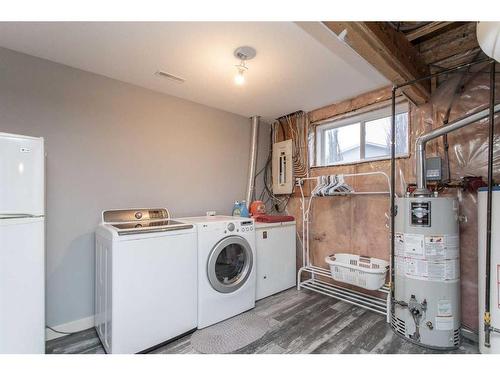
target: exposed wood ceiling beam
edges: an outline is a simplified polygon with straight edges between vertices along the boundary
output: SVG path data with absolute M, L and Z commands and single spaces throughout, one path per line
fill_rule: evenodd
M 472 50 L 479 47 L 476 35 L 476 22 L 470 22 L 445 32 L 428 40 L 422 42 L 416 47 L 425 63 L 430 64 L 435 64 L 453 55 L 468 53 Z
M 417 51 L 411 44 L 403 33 L 397 31 L 384 22 L 323 22 L 328 28 L 338 35 L 346 30 L 344 41 L 384 76 L 394 84 L 400 84 L 429 74 L 429 68 L 420 57 Z M 404 88 L 403 93 L 417 104 L 422 104 L 426 102 L 430 95 L 430 82 L 424 80 L 424 82 Z
M 432 33 L 445 27 L 453 23 L 451 22 L 430 22 L 430 23 L 419 28 L 413 31 L 409 32 L 405 34 L 407 38 L 410 42 L 414 40 L 422 37 Z

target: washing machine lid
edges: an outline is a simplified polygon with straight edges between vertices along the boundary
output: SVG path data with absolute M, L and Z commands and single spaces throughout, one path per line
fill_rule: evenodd
M 104 224 L 108 224 L 120 235 L 126 235 L 167 231 L 189 229 L 193 228 L 192 224 L 170 219 L 169 211 L 165 208 L 155 208 L 153 209 L 124 209 L 103 211 L 102 215 Z
M 236 291 L 243 286 L 251 274 L 254 262 L 252 249 L 247 240 L 242 237 L 234 235 L 226 237 L 221 240 L 214 246 L 209 255 L 207 265 L 207 274 L 210 285 L 217 291 L 221 293 L 231 293 Z

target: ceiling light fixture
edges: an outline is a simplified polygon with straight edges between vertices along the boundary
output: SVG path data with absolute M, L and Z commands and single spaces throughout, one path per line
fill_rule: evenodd
M 244 74 L 248 69 L 246 62 L 256 56 L 256 51 L 254 48 L 247 46 L 243 46 L 237 48 L 234 52 L 234 56 L 240 60 L 239 64 L 235 65 L 237 72 L 234 78 L 235 84 L 239 85 L 243 85 L 245 82 L 245 78 Z

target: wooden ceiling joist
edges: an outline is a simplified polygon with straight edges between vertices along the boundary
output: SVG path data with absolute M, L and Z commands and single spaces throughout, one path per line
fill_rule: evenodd
M 470 22 L 453 29 L 445 32 L 437 36 L 418 44 L 417 49 L 425 63 L 430 64 L 438 64 L 443 60 L 448 58 L 451 56 L 459 54 L 467 53 L 472 50 L 479 47 L 476 35 L 476 22 Z
M 413 31 L 409 32 L 405 34 L 407 38 L 410 42 L 412 41 L 428 35 L 437 31 L 453 23 L 451 22 L 430 22 L 430 23 L 419 28 Z
M 338 35 L 344 32 L 344 41 L 384 76 L 394 84 L 400 84 L 429 74 L 429 68 L 420 57 L 417 51 L 402 32 L 399 32 L 384 22 L 323 22 L 328 28 Z M 417 104 L 424 104 L 430 96 L 430 82 L 424 81 L 416 85 L 408 86 L 403 89 L 404 94 Z

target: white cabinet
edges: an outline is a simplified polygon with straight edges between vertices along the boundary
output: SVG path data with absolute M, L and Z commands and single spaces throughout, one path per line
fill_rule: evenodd
M 273 223 L 255 223 L 256 231 L 257 274 L 256 297 L 257 300 L 261 299 L 294 286 L 296 282 L 296 227 L 295 222 Z

